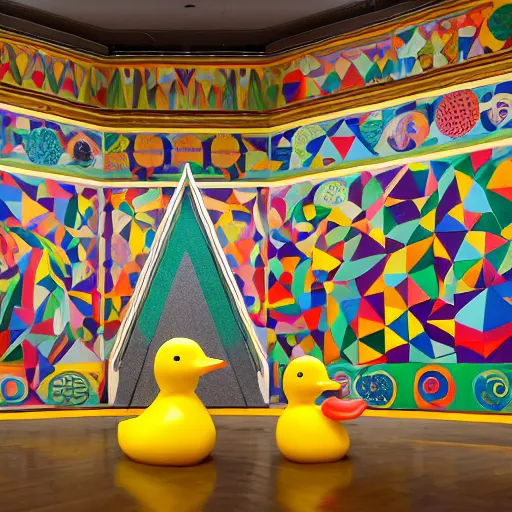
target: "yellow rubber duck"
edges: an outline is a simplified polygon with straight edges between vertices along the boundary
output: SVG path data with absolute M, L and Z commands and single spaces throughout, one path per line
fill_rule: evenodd
M 326 400 L 320 408 L 314 402 L 322 392 L 329 390 L 336 391 L 340 389 L 341 384 L 330 379 L 323 363 L 312 356 L 301 356 L 291 361 L 285 371 L 283 378 L 283 389 L 288 401 L 288 405 L 278 421 L 276 432 L 277 445 L 283 456 L 291 461 L 301 463 L 314 463 L 335 462 L 345 457 L 350 445 L 348 433 L 338 421 L 353 419 L 361 415 L 366 408 L 365 400 L 343 400 L 333 397 Z
M 157 352 L 154 365 L 154 373 L 160 392 L 156 399 L 139 417 L 121 422 L 118 427 L 118 442 L 123 452 L 134 461 L 152 465 L 189 466 L 200 463 L 212 453 L 216 439 L 216 429 L 210 414 L 195 392 L 200 376 L 228 365 L 225 361 L 207 357 L 199 345 L 192 340 L 184 338 L 175 338 L 166 342 Z

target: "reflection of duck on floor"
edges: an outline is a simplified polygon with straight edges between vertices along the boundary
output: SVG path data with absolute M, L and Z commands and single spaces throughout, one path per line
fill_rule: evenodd
M 333 510 L 338 510 L 343 502 L 343 490 L 349 487 L 352 482 L 352 464 L 350 460 L 346 459 L 336 463 L 317 464 L 313 466 L 293 463 L 282 459 L 279 466 L 277 480 L 277 503 L 285 512 L 311 512 Z
M 125 490 L 139 503 L 141 510 L 152 512 L 176 511 L 183 512 L 197 512 L 201 511 L 213 492 L 216 480 L 216 468 L 213 460 L 197 466 L 181 468 L 148 466 L 139 464 L 129 460 L 124 460 L 119 463 L 116 478 L 116 485 Z

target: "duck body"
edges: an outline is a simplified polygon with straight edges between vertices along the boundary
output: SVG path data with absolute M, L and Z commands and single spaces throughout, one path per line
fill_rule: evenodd
M 211 455 L 216 441 L 216 430 L 212 418 L 196 394 L 188 396 L 159 396 L 139 417 L 119 423 L 118 439 L 121 449 L 128 457 L 137 462 L 157 465 L 186 466 L 198 464 Z
M 293 405 L 286 408 L 278 421 L 276 435 L 278 447 L 284 457 L 292 462 L 309 463 L 335 462 L 345 457 L 350 447 L 350 440 L 347 432 L 343 425 L 325 417 L 320 407 L 313 405 Z
M 325 401 L 320 408 L 315 401 L 322 392 L 329 390 L 335 391 L 340 389 L 340 383 L 331 380 L 323 363 L 310 356 L 302 356 L 291 361 L 286 370 L 283 379 L 283 388 L 288 400 L 288 405 L 277 422 L 276 439 L 279 450 L 286 459 L 299 463 L 324 463 L 337 461 L 345 457 L 350 447 L 350 440 L 346 430 L 340 421 L 357 418 L 366 408 L 366 403 L 362 400 L 340 400 L 333 397 Z
M 216 441 L 216 429 L 210 414 L 195 392 L 199 376 L 226 365 L 224 361 L 206 357 L 200 347 L 193 340 L 175 339 L 167 342 L 158 351 L 155 361 L 155 376 L 160 388 L 160 392 L 156 399 L 139 417 L 121 422 L 118 427 L 118 442 L 121 449 L 129 458 L 137 462 L 153 465 L 182 466 L 190 466 L 198 464 L 211 455 Z

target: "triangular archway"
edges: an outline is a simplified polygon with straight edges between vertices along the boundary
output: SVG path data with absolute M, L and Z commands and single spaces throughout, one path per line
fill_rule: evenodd
M 215 230 L 187 165 L 184 174 L 167 209 L 147 260 L 136 287 L 129 310 L 118 334 L 110 362 L 109 402 L 116 405 L 142 407 L 150 404 L 158 392 L 152 369 L 155 354 L 162 343 L 173 337 L 189 337 L 197 341 L 210 356 L 226 359 L 229 363 L 228 369 L 203 376 L 197 393 L 208 406 L 227 407 L 259 406 L 268 403 L 267 363 L 264 352 L 258 341 L 240 293 L 215 234 Z

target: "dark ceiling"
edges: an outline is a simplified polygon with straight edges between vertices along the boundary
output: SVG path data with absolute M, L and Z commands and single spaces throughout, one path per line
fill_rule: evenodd
M 407 12 L 440 2 L 439 0 L 56 0 L 0 0 L 0 27 L 32 35 L 51 41 L 106 55 L 143 52 L 168 53 L 246 53 L 270 54 L 328 38 L 386 20 Z

